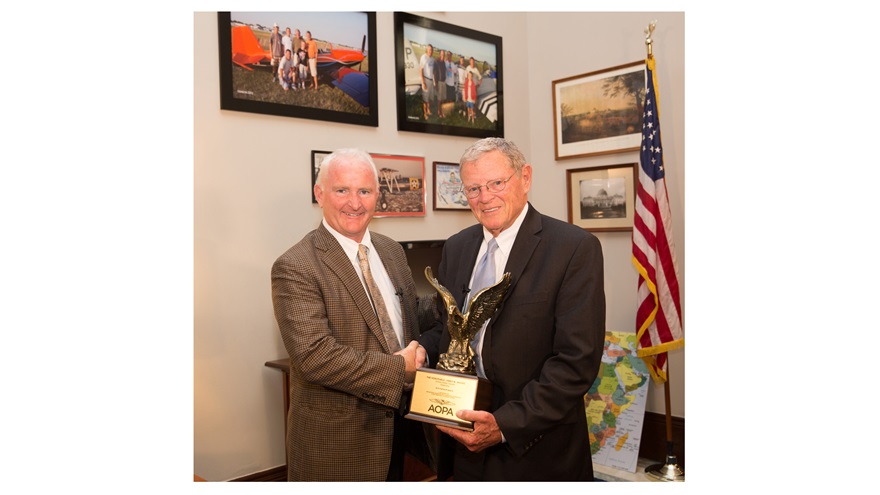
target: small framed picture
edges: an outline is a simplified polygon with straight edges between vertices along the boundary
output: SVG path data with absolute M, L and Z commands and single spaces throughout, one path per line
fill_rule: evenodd
M 553 81 L 554 143 L 556 160 L 637 150 L 641 139 L 641 129 L 646 82 L 646 65 L 641 61 L 559 80 Z
M 426 203 L 424 157 L 419 157 L 374 153 L 370 153 L 378 171 L 379 181 L 379 199 L 377 203 L 375 217 L 391 217 L 426 216 Z M 314 189 L 322 161 L 332 152 L 328 151 L 312 150 L 311 158 L 312 203 L 318 204 L 314 194 Z
M 312 191 L 312 204 L 318 204 L 314 192 L 314 187 L 317 181 L 318 174 L 320 170 L 321 162 L 332 152 L 328 151 L 323 151 L 311 150 L 311 157 L 312 171 L 311 175 Z
M 413 217 L 426 216 L 426 202 L 424 157 L 419 157 L 370 153 L 379 172 L 379 199 L 377 203 L 375 217 Z
M 635 202 L 637 170 L 638 163 L 567 170 L 568 222 L 592 232 L 613 231 L 632 231 L 635 214 Z
M 433 183 L 434 187 L 433 206 L 433 210 L 448 210 L 471 211 L 466 197 L 462 191 L 462 183 L 460 173 L 460 165 L 457 163 L 441 162 L 433 162 Z

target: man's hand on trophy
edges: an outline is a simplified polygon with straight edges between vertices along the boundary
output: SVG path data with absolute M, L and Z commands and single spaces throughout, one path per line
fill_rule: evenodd
M 474 424 L 474 431 L 470 432 L 458 429 L 438 425 L 437 428 L 441 431 L 449 435 L 473 452 L 479 452 L 499 443 L 502 441 L 502 435 L 493 414 L 485 411 L 461 410 L 455 413 L 458 418 L 467 421 L 472 421 Z

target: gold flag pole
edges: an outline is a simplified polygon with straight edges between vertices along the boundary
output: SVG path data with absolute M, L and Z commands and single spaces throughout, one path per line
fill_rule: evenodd
M 670 399 L 670 382 L 669 360 L 667 355 L 667 375 L 664 384 L 665 412 L 667 444 L 667 452 L 665 464 L 658 464 L 650 465 L 644 469 L 647 476 L 658 481 L 670 481 L 675 482 L 679 481 L 684 482 L 684 471 L 677 465 L 677 457 L 674 452 L 672 434 L 672 425 Z M 653 58 L 652 47 L 653 42 L 652 35 L 657 23 L 656 19 L 645 28 L 646 37 L 645 41 L 648 59 Z
M 669 381 L 670 377 L 669 360 L 667 355 L 667 376 L 664 385 L 667 451 L 665 464 L 656 464 L 650 465 L 645 468 L 645 472 L 648 477 L 657 481 L 683 482 L 685 480 L 684 475 L 684 471 L 677 465 L 677 457 L 674 452 L 672 436 L 672 425 L 670 399 L 670 388 Z

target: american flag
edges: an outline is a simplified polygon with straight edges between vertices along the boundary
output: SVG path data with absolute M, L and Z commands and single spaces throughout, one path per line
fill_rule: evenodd
M 639 274 L 638 287 L 638 306 L 636 318 L 637 337 L 640 345 L 638 355 L 644 358 L 656 383 L 664 383 L 667 379 L 667 351 L 683 347 L 684 343 L 681 321 L 681 307 L 670 211 L 666 188 L 659 122 L 659 109 L 657 88 L 654 76 L 655 65 L 653 56 L 649 56 L 646 62 L 647 66 L 641 151 L 632 243 L 633 263 Z

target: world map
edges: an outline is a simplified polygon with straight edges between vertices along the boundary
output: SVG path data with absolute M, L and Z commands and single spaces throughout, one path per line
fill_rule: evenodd
M 643 360 L 637 357 L 638 342 L 634 333 L 607 331 L 605 339 L 604 348 L 599 375 L 584 399 L 589 432 L 589 438 L 593 462 L 607 466 L 632 472 L 636 471 L 650 373 Z

